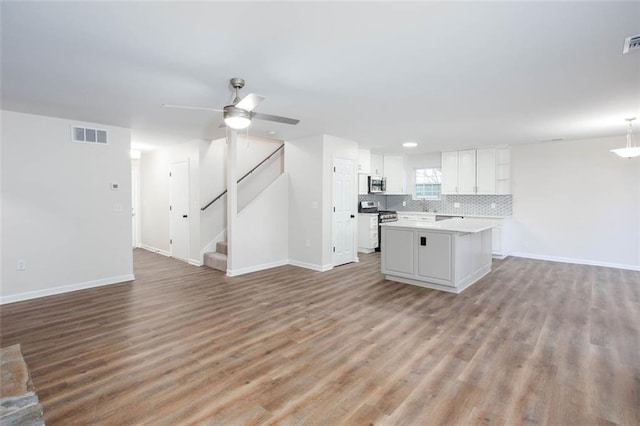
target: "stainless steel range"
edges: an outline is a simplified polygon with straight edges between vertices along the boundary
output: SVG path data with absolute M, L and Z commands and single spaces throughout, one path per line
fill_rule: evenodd
M 378 246 L 374 251 L 381 251 L 381 224 L 383 223 L 394 222 L 398 220 L 398 216 L 396 211 L 379 210 L 378 215 L 379 213 L 378 228 Z

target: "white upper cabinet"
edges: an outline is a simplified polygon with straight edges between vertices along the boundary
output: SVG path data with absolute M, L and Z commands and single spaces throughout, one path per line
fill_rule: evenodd
M 368 175 L 363 173 L 359 173 L 358 176 L 358 195 L 367 195 L 368 193 Z
M 484 195 L 499 194 L 509 194 L 510 189 L 509 180 L 509 148 L 481 148 L 483 149 L 448 152 L 442 152 L 442 194 L 459 194 L 463 195 L 470 194 Z
M 370 150 L 366 149 L 358 149 L 358 160 L 357 171 L 358 173 L 369 174 L 371 166 L 371 157 Z
M 496 150 L 493 148 L 488 148 L 486 149 L 478 149 L 476 152 L 476 194 L 496 194 Z
M 374 154 L 370 154 L 370 174 L 373 176 L 384 177 L 384 161 L 382 155 Z
M 385 194 L 391 195 L 394 194 L 406 194 L 406 181 L 404 169 L 404 156 L 397 156 L 385 155 L 383 159 L 384 163 L 384 177 L 386 177 L 386 189 Z
M 453 151 L 451 152 L 442 152 L 441 170 L 442 174 L 441 193 L 444 194 L 458 194 L 458 151 Z
M 458 194 L 474 194 L 476 186 L 476 150 L 465 150 L 458 152 Z

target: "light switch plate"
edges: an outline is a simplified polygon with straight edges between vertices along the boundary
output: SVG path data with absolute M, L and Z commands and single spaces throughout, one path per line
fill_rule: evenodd
M 454 208 L 460 208 L 460 203 L 456 202 L 454 204 Z

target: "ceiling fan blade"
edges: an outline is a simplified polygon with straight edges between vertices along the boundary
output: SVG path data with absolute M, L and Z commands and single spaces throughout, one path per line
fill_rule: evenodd
M 223 112 L 223 110 L 206 107 L 192 106 L 177 105 L 169 104 L 163 104 L 163 107 L 170 108 L 191 109 L 198 110 L 202 110 L 218 112 Z
M 235 105 L 236 107 L 247 111 L 251 111 L 261 102 L 265 99 L 264 97 L 259 95 L 253 94 L 248 94 Z
M 294 125 L 298 124 L 300 120 L 267 114 L 259 113 L 252 113 L 251 116 L 258 119 L 276 122 Z

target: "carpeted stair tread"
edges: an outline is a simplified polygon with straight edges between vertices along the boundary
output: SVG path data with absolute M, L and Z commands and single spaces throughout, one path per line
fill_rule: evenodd
M 210 253 L 205 253 L 204 258 L 204 262 L 205 266 L 225 272 L 227 271 L 227 255 L 222 253 L 214 252 L 208 252 Z
M 225 241 L 221 241 L 216 243 L 216 252 L 228 255 L 228 243 Z

